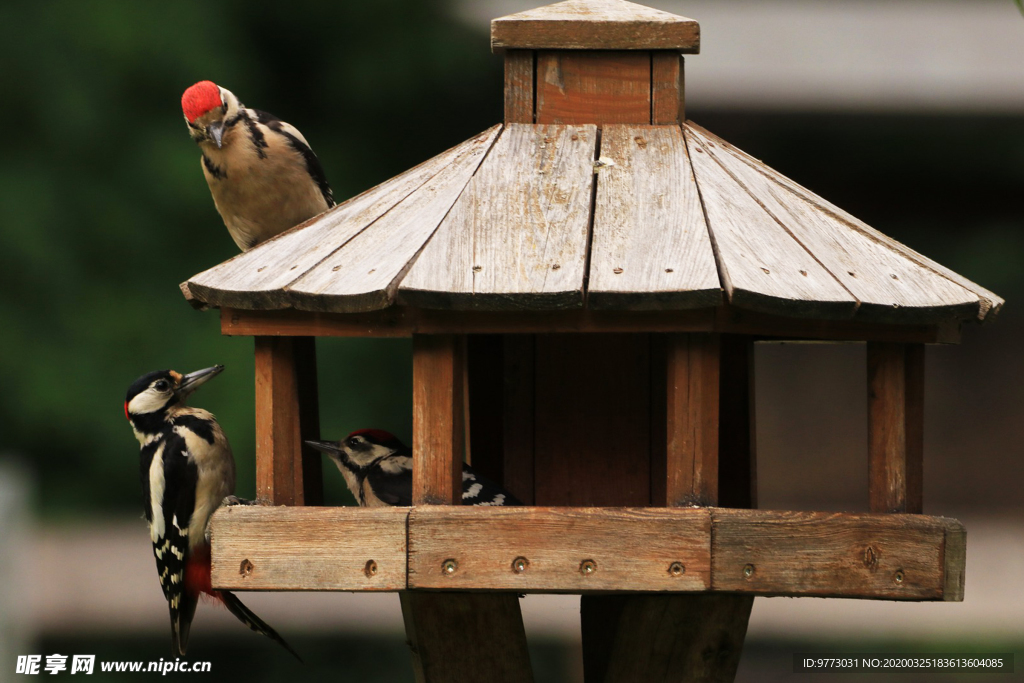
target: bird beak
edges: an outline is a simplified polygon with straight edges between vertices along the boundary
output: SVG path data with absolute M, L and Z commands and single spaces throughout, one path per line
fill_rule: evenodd
M 180 400 L 184 399 L 196 390 L 200 386 L 217 375 L 224 369 L 224 365 L 216 365 L 211 367 L 196 371 L 183 376 L 176 392 Z
M 212 122 L 207 128 L 208 133 L 215 143 L 219 150 L 222 148 L 222 139 L 224 130 L 224 126 L 223 122 Z
M 305 444 L 330 456 L 339 454 L 344 451 L 334 442 L 318 441 L 306 440 Z

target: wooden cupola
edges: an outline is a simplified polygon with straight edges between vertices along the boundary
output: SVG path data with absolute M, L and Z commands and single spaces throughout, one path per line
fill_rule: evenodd
M 222 332 L 256 339 L 257 494 L 267 506 L 223 508 L 212 519 L 214 586 L 236 590 L 400 591 L 419 681 L 472 680 L 468 668 L 486 666 L 488 681 L 532 681 L 517 593 L 580 593 L 586 681 L 732 680 L 755 594 L 903 600 L 962 600 L 966 532 L 956 520 L 922 515 L 924 344 L 957 342 L 961 324 L 991 319 L 1003 302 L 999 297 L 882 234 L 683 117 L 683 54 L 699 52 L 697 22 L 620 0 L 571 0 L 492 21 L 492 45 L 505 59 L 505 122 L 190 280 L 182 288 L 195 305 L 221 308 Z M 752 346 L 757 340 L 866 341 L 870 499 L 863 514 L 756 510 Z M 314 338 L 321 336 L 413 337 L 414 507 L 382 509 L 321 508 L 321 456 L 303 450 L 302 439 L 319 437 Z M 463 455 L 529 505 L 519 508 L 458 508 Z

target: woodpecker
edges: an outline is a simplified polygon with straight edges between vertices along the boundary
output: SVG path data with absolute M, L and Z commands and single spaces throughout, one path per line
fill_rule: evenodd
M 320 163 L 304 137 L 296 128 L 266 112 L 246 108 L 232 92 L 209 81 L 201 81 L 188 88 L 182 96 L 182 109 L 191 137 L 200 146 L 202 167 L 216 206 L 233 240 L 244 251 L 334 206 L 333 196 Z
M 185 398 L 224 369 L 221 364 L 185 375 L 169 370 L 151 372 L 137 379 L 128 389 L 125 401 L 125 414 L 140 444 L 140 476 L 145 514 L 148 523 L 160 583 L 169 607 L 173 654 L 184 656 L 186 652 L 190 628 L 200 595 L 204 594 L 223 604 L 231 613 L 251 629 L 278 642 L 297 658 L 295 651 L 270 627 L 229 591 L 216 591 L 211 588 L 211 562 L 207 525 L 213 513 L 227 497 L 234 502 L 235 466 L 230 446 L 222 429 L 211 412 L 185 405 Z
M 411 450 L 392 434 L 379 429 L 362 429 L 351 433 L 344 440 L 336 442 L 306 441 L 307 444 L 328 455 L 342 473 L 350 490 L 360 506 L 371 507 L 394 506 L 407 506 L 412 504 L 412 465 Z M 514 506 L 522 504 L 508 492 L 478 474 L 469 465 L 463 465 L 462 478 L 462 505 Z

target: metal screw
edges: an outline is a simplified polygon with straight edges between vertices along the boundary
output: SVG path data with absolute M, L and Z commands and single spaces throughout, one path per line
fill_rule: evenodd
M 770 274 L 770 270 L 767 268 L 762 267 L 761 270 L 766 274 Z
M 239 572 L 243 577 L 247 577 L 251 575 L 254 569 L 253 563 L 248 559 L 244 559 L 241 563 Z
M 617 267 L 613 269 L 613 273 L 616 274 L 620 274 L 623 272 L 623 268 L 619 267 Z
M 521 557 L 517 557 L 513 560 L 512 567 L 513 572 L 518 574 L 526 571 L 529 566 L 529 562 L 526 557 L 519 556 Z
M 479 272 L 482 270 L 482 266 L 477 265 L 472 267 L 473 272 Z
M 799 271 L 802 276 L 807 277 L 808 274 L 806 270 L 801 270 Z
M 597 566 L 596 562 L 591 559 L 588 559 L 581 562 L 579 572 L 584 575 L 589 575 L 593 573 L 597 570 Z
M 558 270 L 561 268 L 560 264 L 553 264 L 552 266 L 552 270 Z
M 371 578 L 376 575 L 378 570 L 377 564 L 373 559 L 368 560 L 364 568 L 364 572 L 367 577 Z
M 743 569 L 744 578 L 748 578 L 752 577 L 755 571 L 755 566 L 752 564 L 746 564 Z
M 442 572 L 447 575 L 451 575 L 455 573 L 458 567 L 456 560 L 451 558 L 446 560 L 442 563 Z
M 902 584 L 905 577 L 904 572 L 901 568 L 895 572 L 893 579 L 896 584 Z
M 682 576 L 685 572 L 685 567 L 682 563 L 677 561 L 670 564 L 669 568 L 669 572 L 671 576 L 677 577 Z
M 666 274 L 667 273 L 671 273 L 674 272 L 674 269 L 670 268 L 665 269 Z

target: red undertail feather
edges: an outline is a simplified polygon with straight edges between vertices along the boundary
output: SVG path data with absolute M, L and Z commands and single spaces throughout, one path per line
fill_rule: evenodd
M 213 82 L 207 80 L 198 82 L 187 89 L 182 95 L 182 107 L 184 116 L 191 123 L 210 110 L 222 105 L 220 90 Z
M 213 590 L 211 580 L 211 558 L 209 545 L 203 544 L 192 551 L 187 560 L 185 571 L 185 586 L 189 594 L 193 596 L 204 594 L 220 599 L 219 593 Z

